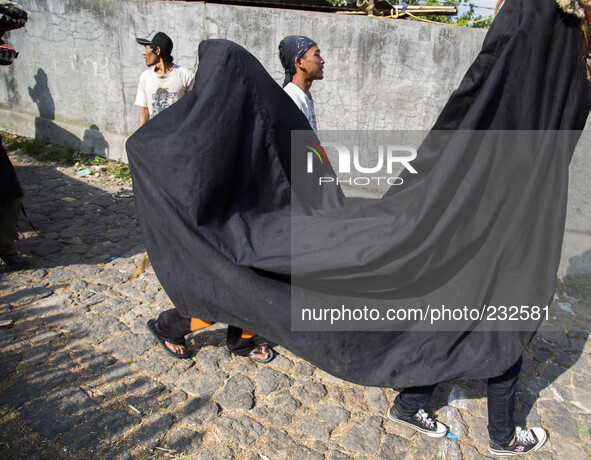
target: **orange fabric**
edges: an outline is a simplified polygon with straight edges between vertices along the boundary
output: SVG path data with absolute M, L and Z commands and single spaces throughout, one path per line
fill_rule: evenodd
M 248 338 L 252 338 L 255 334 L 249 331 L 243 329 L 242 333 L 241 338 L 248 339 Z
M 212 325 L 214 323 L 209 321 L 205 321 L 195 318 L 191 318 L 190 324 L 190 328 L 191 332 L 199 330 L 207 327 Z

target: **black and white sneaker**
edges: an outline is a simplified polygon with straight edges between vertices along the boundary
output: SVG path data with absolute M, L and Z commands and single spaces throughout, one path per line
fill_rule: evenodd
M 544 429 L 536 427 L 537 428 L 524 429 L 520 427 L 516 427 L 516 432 L 513 444 L 503 447 L 498 445 L 491 441 L 489 441 L 489 451 L 492 455 L 500 457 L 524 455 L 530 454 L 541 448 L 547 440 L 547 435 Z
M 434 437 L 436 438 L 445 436 L 449 429 L 446 425 L 431 418 L 428 415 L 422 408 L 412 416 L 407 416 L 400 413 L 395 406 L 392 406 L 388 413 L 388 418 L 392 421 L 404 425 L 430 437 Z

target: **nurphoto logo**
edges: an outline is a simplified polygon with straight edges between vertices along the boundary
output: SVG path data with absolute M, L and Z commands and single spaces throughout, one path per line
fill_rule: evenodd
M 321 165 L 330 163 L 325 149 L 335 149 L 337 156 L 337 174 L 348 174 L 349 178 L 324 176 L 319 177 L 319 184 L 334 182 L 339 184 L 346 183 L 350 185 L 364 186 L 372 183 L 394 185 L 402 185 L 403 179 L 394 173 L 401 168 L 394 166 L 400 164 L 413 175 L 418 173 L 410 163 L 417 157 L 417 151 L 414 147 L 403 145 L 379 145 L 376 152 L 360 152 L 360 145 L 352 144 L 352 151 L 344 144 L 336 142 L 323 142 L 323 146 L 310 142 L 306 142 L 307 156 L 307 173 L 314 173 L 314 163 L 319 161 Z M 366 164 L 370 158 L 374 165 L 362 165 L 361 156 L 365 159 Z M 352 174 L 352 169 L 359 174 Z

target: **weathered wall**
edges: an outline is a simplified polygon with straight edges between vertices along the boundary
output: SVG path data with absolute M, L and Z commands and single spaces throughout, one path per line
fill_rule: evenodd
M 136 37 L 146 37 L 160 30 L 167 32 L 174 41 L 175 62 L 191 69 L 197 69 L 197 48 L 200 41 L 209 38 L 227 38 L 244 46 L 258 58 L 276 81 L 282 82 L 283 74 L 277 55 L 277 46 L 282 37 L 291 34 L 306 34 L 318 42 L 326 62 L 324 80 L 313 85 L 320 129 L 385 129 L 418 130 L 429 129 L 447 99 L 480 49 L 486 31 L 378 18 L 181 2 L 144 0 L 19 0 L 32 15 L 25 32 L 21 29 L 6 34 L 6 38 L 21 54 L 12 66 L 0 68 L 0 129 L 68 144 L 112 158 L 126 159 L 124 142 L 137 126 L 138 108 L 133 105 L 139 77 L 145 66 Z M 574 155 L 567 227 L 561 272 L 591 271 L 591 219 L 589 215 L 591 188 L 587 179 L 591 172 L 591 161 L 585 152 Z
M 588 118 L 587 126 L 580 139 L 570 165 L 569 171 L 570 177 L 566 226 L 559 273 L 563 274 L 576 273 L 591 273 L 591 183 L 589 179 L 591 175 L 591 135 L 590 122 Z
M 123 145 L 125 139 L 137 126 L 138 109 L 133 105 L 139 76 L 145 67 L 136 36 L 146 37 L 159 30 L 166 31 L 174 41 L 175 62 L 192 69 L 197 68 L 197 48 L 200 41 L 209 38 L 227 38 L 242 45 L 255 54 L 279 83 L 283 75 L 277 53 L 277 46 L 282 37 L 289 34 L 306 34 L 318 41 L 326 61 L 325 80 L 313 86 L 320 126 L 324 129 L 428 129 L 447 98 L 478 51 L 484 31 L 364 17 L 195 3 L 128 0 L 22 0 L 21 4 L 31 12 L 31 18 L 25 30 L 9 32 L 8 40 L 21 54 L 11 67 L 0 69 L 0 127 L 22 134 L 33 135 L 89 148 L 95 145 L 95 151 L 116 158 L 125 157 Z

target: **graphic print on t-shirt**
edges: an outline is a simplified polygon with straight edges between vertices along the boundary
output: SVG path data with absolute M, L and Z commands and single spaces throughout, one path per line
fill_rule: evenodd
M 152 118 L 163 110 L 171 105 L 176 100 L 177 92 L 170 92 L 165 88 L 158 88 L 156 92 L 152 97 L 153 101 L 152 104 Z

